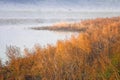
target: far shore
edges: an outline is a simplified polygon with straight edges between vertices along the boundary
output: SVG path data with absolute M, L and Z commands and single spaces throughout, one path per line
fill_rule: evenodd
M 78 26 L 80 26 L 82 27 L 79 27 L 77 26 L 79 25 L 75 25 L 79 23 L 67 23 L 63 22 L 65 23 L 61 23 L 50 26 L 37 27 L 33 27 L 29 29 L 38 30 L 44 30 L 53 31 L 66 32 L 79 32 L 77 33 L 81 32 L 85 32 L 86 31 L 86 27 L 83 27 L 81 25 Z
M 68 27 L 62 27 L 56 28 L 58 27 L 54 28 L 50 26 L 51 27 L 48 26 L 46 27 L 35 27 L 30 29 L 39 30 L 44 30 L 53 31 L 66 32 L 84 32 L 86 29 L 83 28 L 79 29 Z
M 100 27 L 103 27 L 100 25 L 105 23 L 103 22 L 101 22 L 103 19 L 103 18 L 97 18 L 95 19 L 90 19 L 79 22 L 72 23 L 62 22 L 55 24 L 54 24 L 51 26 L 36 27 L 32 27 L 29 29 L 38 30 L 46 30 L 51 31 L 66 32 L 76 32 L 81 33 L 79 32 L 84 32 L 88 31 L 89 33 L 89 29 L 91 29 L 92 27 L 92 29 Z M 115 20 L 119 20 L 120 17 L 114 17 L 110 18 L 104 18 L 104 19 L 105 20 L 114 21 Z M 108 24 L 107 22 L 106 24 Z

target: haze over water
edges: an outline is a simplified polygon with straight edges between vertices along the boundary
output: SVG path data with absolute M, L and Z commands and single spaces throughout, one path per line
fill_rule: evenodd
M 27 47 L 27 48 L 31 48 L 36 44 L 38 43 L 39 44 L 42 46 L 44 46 L 48 44 L 52 44 L 54 45 L 58 40 L 62 40 L 69 39 L 71 35 L 77 35 L 77 33 L 67 32 L 62 33 L 58 32 L 44 31 L 37 31 L 29 29 L 27 28 L 33 27 L 48 26 L 52 25 L 56 23 L 63 22 L 80 22 L 81 20 L 98 18 L 99 17 L 115 17 L 120 16 L 120 11 L 119 13 L 120 8 L 119 4 L 119 0 L 109 0 L 109 2 L 105 1 L 104 3 L 103 1 L 99 2 L 96 0 L 72 0 L 66 1 L 68 0 L 44 0 L 46 1 L 38 0 L 2 0 L 4 1 L 0 1 L 1 6 L 0 11 L 0 58 L 3 58 L 1 59 L 6 60 L 6 54 L 5 56 L 6 47 L 11 45 L 20 47 L 21 49 L 22 50 Z M 60 3 L 59 5 L 57 4 Z M 99 8 L 98 6 L 99 4 Z

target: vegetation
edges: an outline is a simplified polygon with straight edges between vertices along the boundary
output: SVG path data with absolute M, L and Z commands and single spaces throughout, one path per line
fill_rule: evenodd
M 62 23 L 58 23 L 51 26 L 35 27 L 30 28 L 36 30 L 45 30 L 54 31 L 67 32 L 67 31 L 70 32 L 82 32 L 86 31 L 86 28 L 85 27 L 81 27 L 83 26 L 78 23 L 73 23 L 75 24 L 71 23 L 61 22 Z
M 4 65 L 0 64 L 0 79 L 3 80 L 120 80 L 120 17 L 115 17 L 113 18 L 100 18 L 92 20 L 86 20 L 79 23 L 77 23 L 71 24 L 71 27 L 76 29 L 77 28 L 84 28 L 85 30 L 86 31 L 80 33 L 77 37 L 72 36 L 71 39 L 63 41 L 58 41 L 55 46 L 51 45 L 47 45 L 49 46 L 43 48 L 38 45 L 35 46 L 33 50 L 25 49 L 24 48 L 24 53 L 20 52 L 20 49 L 12 46 L 8 47 L 6 53 L 9 59 L 9 61 Z

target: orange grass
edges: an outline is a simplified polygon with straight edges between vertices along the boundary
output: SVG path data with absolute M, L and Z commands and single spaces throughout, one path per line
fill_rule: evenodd
M 24 56 L 21 55 L 19 48 L 11 46 L 7 48 L 7 49 L 6 53 L 9 59 L 9 60 L 6 65 L 0 65 L 0 80 L 120 80 L 120 17 L 114 17 L 112 18 L 100 18 L 92 20 L 86 20 L 79 23 L 77 23 L 71 24 L 71 27 L 76 28 L 84 28 L 87 30 L 84 32 L 80 33 L 78 37 L 77 38 L 73 36 L 68 40 L 62 41 L 58 41 L 55 46 L 51 45 L 46 46 L 48 47 L 43 48 L 38 45 L 35 46 L 33 50 L 25 49 L 24 52 Z

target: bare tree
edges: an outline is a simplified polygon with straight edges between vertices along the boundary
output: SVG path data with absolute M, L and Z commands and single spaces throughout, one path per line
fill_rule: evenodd
M 8 58 L 8 59 L 12 60 L 17 58 L 20 57 L 21 57 L 20 50 L 21 49 L 15 46 L 9 46 L 8 48 L 7 46 L 6 54 Z

